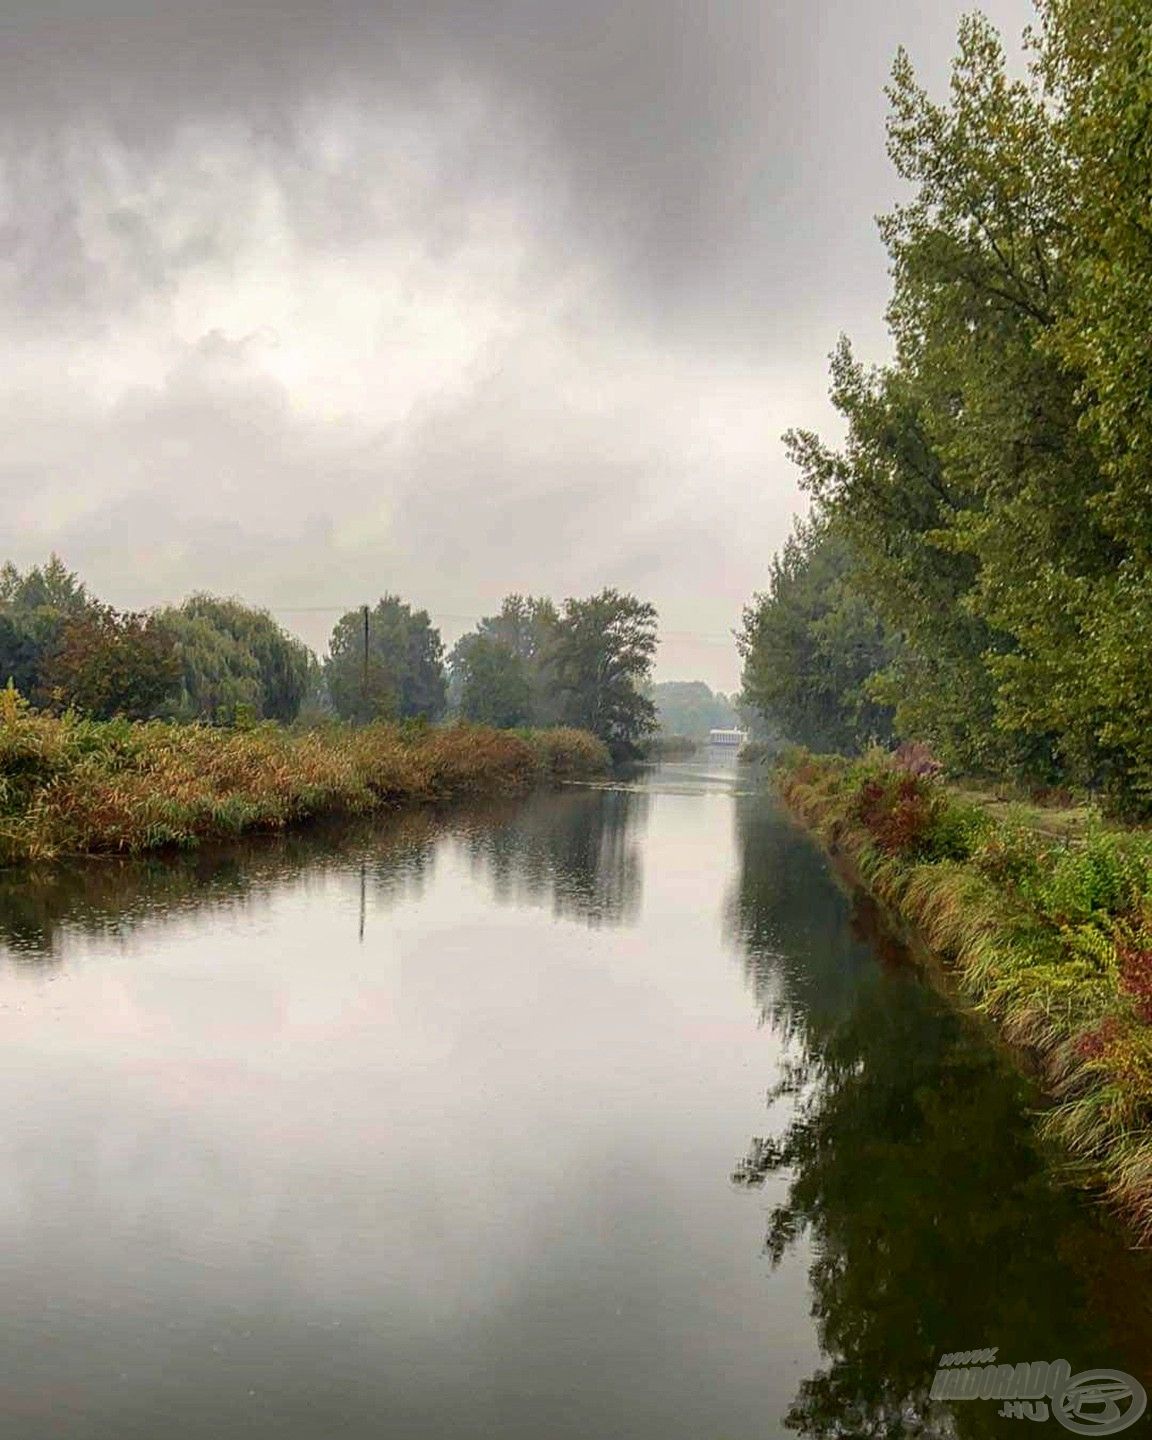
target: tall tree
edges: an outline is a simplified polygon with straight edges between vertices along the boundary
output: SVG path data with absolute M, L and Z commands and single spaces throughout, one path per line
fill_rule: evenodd
M 414 611 L 395 595 L 385 595 L 369 613 L 366 642 L 363 610 L 348 611 L 334 627 L 324 673 L 333 706 L 340 717 L 360 722 L 382 718 L 435 718 L 442 714 L 446 703 L 446 684 L 443 665 L 443 644 L 426 611 Z
M 473 632 L 460 640 L 451 652 L 450 665 L 454 684 L 458 686 L 458 705 L 460 713 L 466 719 L 503 728 L 530 724 L 533 718 L 532 691 L 527 662 L 512 646 L 484 632 Z
M 637 742 L 656 728 L 655 706 L 646 691 L 657 646 L 657 612 L 651 604 L 610 588 L 588 599 L 566 599 L 556 629 L 552 662 L 565 722 L 590 731 L 606 742 L 616 755 L 625 756 L 636 752 Z
M 180 665 L 171 636 L 153 615 L 118 613 L 109 607 L 90 605 L 65 619 L 55 644 L 42 669 L 37 700 L 55 710 L 74 709 L 93 718 L 104 719 L 120 716 L 137 721 L 151 718 L 163 711 L 179 683 Z
M 193 713 L 187 718 L 228 719 L 240 705 L 259 716 L 288 723 L 295 719 L 313 680 L 315 661 L 308 647 L 285 631 L 268 612 L 228 599 L 200 593 L 192 595 L 175 611 L 164 611 L 164 619 L 175 634 L 185 670 L 182 704 Z
M 789 739 L 817 750 L 854 753 L 871 740 L 887 741 L 892 735 L 892 709 L 877 699 L 872 688 L 876 676 L 892 663 L 899 650 L 898 640 L 854 586 L 851 548 L 832 525 L 815 520 L 799 523 L 780 555 L 773 561 L 768 589 L 746 610 L 738 643 L 744 662 L 744 697 L 772 727 Z
M 1070 307 L 1069 227 L 1075 171 L 1039 73 L 1024 81 L 1010 78 L 999 39 L 986 21 L 976 15 L 963 21 L 949 100 L 937 105 L 918 84 L 906 55 L 898 57 L 890 90 L 889 152 L 913 196 L 881 224 L 893 266 L 894 292 L 888 315 L 896 356 L 883 370 L 867 371 L 843 344 L 833 364 L 833 399 L 848 422 L 848 443 L 837 452 L 804 432 L 789 438 L 806 483 L 842 528 L 858 558 L 866 592 L 886 620 L 907 639 L 888 677 L 899 732 L 928 738 L 957 766 L 1016 769 L 1047 780 L 1064 770 L 1090 780 L 1107 764 L 1090 626 L 1100 582 L 1115 569 L 1119 551 L 1091 502 L 1101 492 L 1099 467 L 1080 423 L 1082 377 L 1053 346 Z
M 481 619 L 476 629 L 458 640 L 449 658 L 452 702 L 467 718 L 504 726 L 521 724 L 548 725 L 560 718 L 551 663 L 558 616 L 551 599 L 514 594 L 505 598 L 499 614 Z
M 46 563 L 22 572 L 9 561 L 0 568 L 0 685 L 11 680 L 27 699 L 40 691 L 45 662 L 59 639 L 62 628 L 68 619 L 82 614 L 94 601 L 76 574 L 68 569 L 54 553 Z

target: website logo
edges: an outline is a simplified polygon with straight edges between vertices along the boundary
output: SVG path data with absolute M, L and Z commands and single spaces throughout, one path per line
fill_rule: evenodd
M 1069 1363 L 1065 1360 L 997 1364 L 997 1349 L 948 1353 L 942 1356 L 929 1394 L 939 1400 L 998 1400 L 1004 1402 L 998 1412 L 999 1417 L 1042 1422 L 1054 1417 L 1070 1433 L 1087 1436 L 1115 1435 L 1129 1428 L 1146 1412 L 1147 1394 L 1141 1383 L 1127 1373 L 1110 1369 L 1093 1369 L 1072 1375 Z

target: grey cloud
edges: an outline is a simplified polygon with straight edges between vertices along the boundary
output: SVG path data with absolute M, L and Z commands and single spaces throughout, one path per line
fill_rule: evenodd
M 735 652 L 722 642 L 802 502 L 776 437 L 789 422 L 826 426 L 825 357 L 843 328 L 882 354 L 886 267 L 871 219 L 896 193 L 883 151 L 883 86 L 894 47 L 905 41 L 932 81 L 942 79 L 963 0 L 928 6 L 908 0 L 630 0 L 424 0 L 240 3 L 236 0 L 0 0 L 0 495 L 10 527 L 0 551 L 26 563 L 56 547 L 114 602 L 142 606 L 208 586 L 274 605 L 315 644 L 331 617 L 289 614 L 398 588 L 435 611 L 476 614 L 513 588 L 576 594 L 610 583 L 636 587 L 660 603 L 669 632 L 661 671 L 735 684 Z M 1029 18 L 1027 0 L 995 0 L 990 13 L 1013 35 Z
M 483 155 L 484 132 L 491 126 L 515 183 L 526 147 L 513 142 L 514 130 L 550 155 L 557 231 L 578 234 L 608 252 L 625 289 L 653 324 L 686 318 L 713 333 L 720 326 L 771 335 L 773 315 L 810 313 L 845 268 L 854 276 L 875 256 L 874 240 L 858 222 L 889 199 L 891 188 L 882 149 L 880 88 L 895 44 L 906 40 L 937 76 L 961 6 L 926 7 L 903 0 L 727 0 L 721 5 L 688 0 L 586 0 L 580 4 L 524 0 L 410 0 L 383 4 L 341 0 L 323 7 L 283 0 L 259 4 L 61 0 L 7 0 L 0 58 L 0 118 L 19 147 L 29 134 L 109 133 L 129 153 L 167 144 L 188 125 L 241 123 L 259 148 L 280 151 L 287 171 L 298 148 L 301 106 L 337 100 L 363 111 L 437 113 L 455 86 L 477 86 L 488 102 L 472 139 L 442 176 L 441 199 L 454 195 Z M 358 211 L 354 185 L 336 182 L 325 212 L 350 224 L 372 224 L 372 215 Z M 1015 34 L 1028 16 L 1025 0 L 997 0 L 987 8 Z M 68 216 L 45 217 L 67 232 Z M 72 255 L 60 275 L 76 273 Z

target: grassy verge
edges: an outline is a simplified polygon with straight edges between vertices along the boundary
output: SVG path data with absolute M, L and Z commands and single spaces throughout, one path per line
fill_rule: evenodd
M 435 803 L 464 797 L 514 794 L 540 783 L 552 783 L 604 771 L 609 761 L 603 745 L 585 732 L 562 729 L 513 733 L 468 726 L 411 731 L 388 725 L 293 732 L 269 725 L 242 732 L 162 723 L 98 722 L 34 713 L 12 691 L 0 692 L 0 865 L 79 854 L 132 853 L 234 835 L 255 828 L 276 828 L 318 815 L 360 814 L 408 803 Z
M 1054 1105 L 1043 1118 L 1044 1129 L 1074 1157 L 1079 1179 L 1102 1190 L 1125 1214 L 1145 1244 L 1152 1238 L 1152 834 L 1114 829 L 1083 817 L 1063 835 L 1036 827 L 1025 812 L 996 811 L 944 785 L 920 756 L 875 753 L 855 762 L 800 753 L 784 757 L 777 772 L 780 791 L 791 809 L 834 851 L 846 855 L 866 887 L 953 967 L 962 994 L 993 1018 L 1009 1041 L 1035 1054 Z

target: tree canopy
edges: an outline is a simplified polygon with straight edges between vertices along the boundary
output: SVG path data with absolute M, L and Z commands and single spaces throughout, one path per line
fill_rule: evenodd
M 736 708 L 725 694 L 714 691 L 703 681 L 666 681 L 655 684 L 651 691 L 658 726 L 663 735 L 682 736 L 694 739 L 706 739 L 712 729 L 736 728 L 738 721 Z
M 872 740 L 888 741 L 892 736 L 892 710 L 872 693 L 872 679 L 890 663 L 899 649 L 896 637 L 852 583 L 853 559 L 848 543 L 830 524 L 800 524 L 772 565 L 768 589 L 747 608 L 738 642 L 745 661 L 744 695 L 781 732 L 813 749 L 855 752 Z
M 502 726 L 555 724 L 557 717 L 551 663 L 558 616 L 554 604 L 549 599 L 515 594 L 505 598 L 499 614 L 481 619 L 476 630 L 460 638 L 449 656 L 450 690 L 455 706 L 467 719 Z
M 593 732 L 619 754 L 634 753 L 639 741 L 657 728 L 655 705 L 645 692 L 657 646 L 657 612 L 651 604 L 610 588 L 589 599 L 566 599 L 556 629 L 552 661 L 564 722 Z
M 333 630 L 324 672 L 331 704 L 341 718 L 362 722 L 375 719 L 437 718 L 445 709 L 447 696 L 443 662 L 443 644 L 426 611 L 413 609 L 394 595 L 384 595 L 370 611 L 354 610 L 344 613 Z
M 1147 199 L 1152 172 L 1152 45 L 1145 7 L 1132 0 L 1044 0 L 1027 76 L 1013 77 L 996 31 L 979 15 L 964 19 L 948 97 L 936 102 L 919 84 L 908 56 L 897 56 L 890 87 L 889 153 L 910 197 L 880 222 L 893 277 L 890 362 L 870 369 L 843 340 L 832 362 L 832 400 L 845 421 L 846 441 L 833 447 L 811 432 L 792 432 L 787 441 L 814 501 L 817 529 L 830 523 L 849 558 L 842 578 L 900 643 L 884 646 L 866 694 L 891 708 L 895 734 L 929 741 L 952 766 L 1099 787 L 1128 808 L 1152 808 L 1152 656 L 1145 639 L 1152 612 L 1152 537 L 1146 479 L 1152 443 L 1152 367 L 1147 344 L 1152 268 Z M 803 655 L 820 649 L 812 628 L 800 623 L 785 661 L 782 622 L 750 627 L 745 625 L 748 692 L 759 705 L 803 704 L 784 674 L 802 685 Z M 772 582 L 812 571 L 820 558 L 792 550 Z M 844 699 L 860 687 L 850 670 Z
M 608 588 L 587 599 L 568 598 L 559 610 L 549 598 L 515 595 L 506 598 L 498 615 L 486 617 L 454 646 L 449 659 L 454 703 L 465 717 L 500 725 L 528 724 L 546 726 L 562 723 L 590 730 L 619 755 L 634 754 L 639 740 L 656 727 L 655 708 L 648 693 L 656 644 L 656 611 L 651 604 Z
M 240 601 L 196 593 L 178 606 L 161 612 L 160 620 L 175 642 L 183 672 L 176 714 L 179 719 L 228 723 L 243 714 L 289 723 L 294 720 L 315 679 L 316 660 L 305 645 L 287 632 L 267 612 L 247 606 Z

